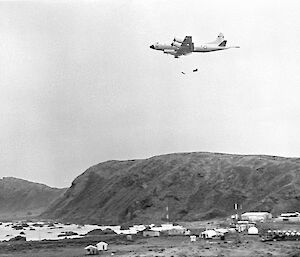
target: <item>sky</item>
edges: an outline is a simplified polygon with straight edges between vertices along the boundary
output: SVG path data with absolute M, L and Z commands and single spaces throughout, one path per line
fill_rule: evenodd
M 69 187 L 74 179 L 92 165 L 109 160 L 141 159 L 168 153 L 201 151 L 240 154 L 262 154 L 295 157 L 300 157 L 300 84 L 300 38 L 299 1 L 254 0 L 250 1 L 229 0 L 223 1 L 182 0 L 163 1 L 147 0 L 45 1 L 0 1 L 0 177 L 11 176 L 42 183 L 55 187 Z M 208 53 L 196 53 L 177 59 L 148 47 L 155 42 L 171 43 L 174 37 L 192 36 L 195 45 L 213 41 L 221 31 L 224 35 L 228 45 L 238 45 L 242 48 Z M 199 72 L 192 72 L 197 67 Z

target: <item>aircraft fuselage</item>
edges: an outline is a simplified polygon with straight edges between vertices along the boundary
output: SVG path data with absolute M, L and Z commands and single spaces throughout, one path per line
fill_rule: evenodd
M 162 51 L 166 54 L 168 54 L 173 55 L 176 59 L 180 56 L 189 54 L 195 52 L 204 52 L 202 53 L 217 51 L 224 50 L 232 48 L 240 48 L 237 46 L 226 46 L 227 40 L 224 39 L 224 36 L 221 32 L 216 39 L 215 41 L 208 43 L 204 43 L 198 46 L 194 46 L 194 44 L 192 41 L 192 37 L 190 36 L 186 36 L 184 40 L 179 39 L 175 37 L 173 40 L 172 44 L 161 44 L 157 43 L 150 46 L 151 49 Z
M 214 45 L 207 44 L 206 46 L 205 44 L 197 47 L 194 47 L 192 52 L 208 52 L 221 50 L 225 50 L 231 48 L 237 48 L 235 47 L 225 47 Z M 167 50 L 173 50 L 175 51 L 179 48 L 174 46 L 165 44 L 157 44 L 155 45 L 151 45 L 150 48 L 153 49 L 162 51 Z
M 201 45 L 198 47 L 194 47 L 193 53 L 194 52 L 207 52 L 216 51 L 229 49 L 230 47 L 214 46 L 208 44 L 206 45 Z

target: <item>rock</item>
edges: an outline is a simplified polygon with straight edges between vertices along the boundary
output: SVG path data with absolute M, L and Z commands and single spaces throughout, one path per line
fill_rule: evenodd
M 104 230 L 99 229 L 95 229 L 87 233 L 87 235 L 103 235 L 116 234 L 116 232 L 115 232 L 111 229 L 108 228 Z
M 9 241 L 26 241 L 26 237 L 24 237 L 19 235 L 15 237 L 10 239 Z
M 78 235 L 78 233 L 71 231 L 65 231 L 67 232 L 62 232 L 62 233 L 57 236 L 59 237 L 64 237 Z

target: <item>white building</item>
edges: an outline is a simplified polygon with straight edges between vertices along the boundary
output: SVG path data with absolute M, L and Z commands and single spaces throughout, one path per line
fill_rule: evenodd
M 158 237 L 160 236 L 160 232 L 159 231 L 149 230 L 147 229 L 142 232 L 144 237 Z
M 151 230 L 158 231 L 163 232 L 161 231 L 166 231 L 174 229 L 186 229 L 179 225 L 174 225 L 171 223 L 167 223 L 165 224 L 161 224 L 161 226 L 153 226 L 152 225 Z
M 196 242 L 196 236 L 195 235 L 191 235 L 190 238 L 191 243 L 192 242 Z
M 251 235 L 258 235 L 258 229 L 257 228 L 253 226 L 254 227 L 250 227 L 248 230 L 248 234 Z
M 97 255 L 98 254 L 98 250 L 97 247 L 93 246 L 94 245 L 90 245 L 84 248 L 85 250 L 87 255 Z
M 219 234 L 214 230 L 207 230 L 201 233 L 201 237 L 205 239 L 212 239 L 212 238 L 217 236 Z
M 268 212 L 246 212 L 241 215 L 241 219 L 243 220 L 247 220 L 253 222 L 264 222 L 268 220 L 272 219 L 272 214 Z
M 300 222 L 300 213 L 298 212 L 292 212 L 288 213 L 283 213 L 278 217 L 274 220 L 277 221 L 283 221 L 296 222 Z
M 300 213 L 298 212 L 293 212 L 289 213 L 283 213 L 279 216 L 282 217 L 299 217 L 300 215 Z
M 98 250 L 101 251 L 106 251 L 108 246 L 109 245 L 105 242 L 100 242 L 96 244 Z
M 177 229 L 173 229 L 167 230 L 168 235 L 185 235 L 186 230 L 185 228 L 181 228 L 179 229 L 178 227 Z

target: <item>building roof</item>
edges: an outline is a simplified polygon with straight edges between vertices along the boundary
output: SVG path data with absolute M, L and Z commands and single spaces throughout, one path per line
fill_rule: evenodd
M 83 249 L 87 250 L 92 249 L 96 249 L 98 248 L 92 245 L 89 245 Z
M 247 216 L 257 216 L 269 214 L 271 213 L 267 212 L 245 212 L 247 213 L 243 213 L 242 216 L 244 215 Z
M 204 234 L 210 237 L 216 236 L 217 234 L 218 233 L 214 230 L 207 230 L 201 233 L 203 236 Z
M 105 242 L 100 242 L 96 244 L 97 246 L 100 245 L 109 245 Z
M 218 228 L 214 230 L 216 231 L 216 232 L 224 234 L 229 232 L 228 229 L 222 228 Z
M 284 217 L 289 217 L 294 216 L 295 217 L 300 216 L 300 213 L 298 212 L 293 212 L 289 213 L 283 213 L 279 216 Z

